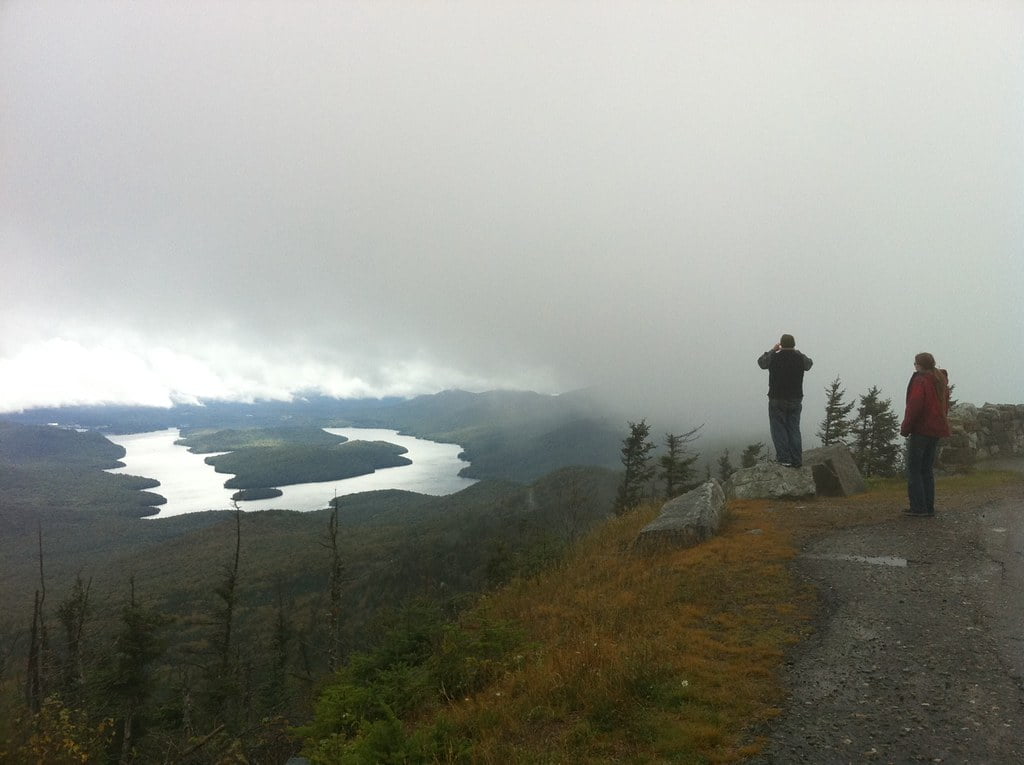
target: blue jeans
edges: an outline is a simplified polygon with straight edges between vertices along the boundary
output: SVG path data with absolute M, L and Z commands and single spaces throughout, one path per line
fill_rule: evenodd
M 787 399 L 769 398 L 768 407 L 770 430 L 778 462 L 790 464 L 799 467 L 802 463 L 802 442 L 800 430 L 800 417 L 802 409 L 802 399 Z
M 913 434 L 908 437 L 907 446 L 907 470 L 908 496 L 911 512 L 920 513 L 934 513 L 934 466 L 939 438 Z

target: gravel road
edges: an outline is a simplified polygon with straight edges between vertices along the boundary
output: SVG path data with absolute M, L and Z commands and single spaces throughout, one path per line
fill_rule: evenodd
M 784 675 L 788 699 L 780 717 L 759 733 L 770 740 L 762 754 L 748 761 L 752 765 L 803 763 L 1024 763 L 1024 484 L 1013 484 L 939 499 L 939 511 L 935 519 L 903 518 L 895 505 L 881 522 L 824 532 L 808 542 L 795 562 L 796 571 L 820 592 L 821 606 L 812 635 L 791 652 Z

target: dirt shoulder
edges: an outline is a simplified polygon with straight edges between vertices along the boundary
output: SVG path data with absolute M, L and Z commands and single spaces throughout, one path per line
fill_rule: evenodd
M 758 765 L 773 763 L 1010 763 L 1024 762 L 1024 531 L 1024 482 L 984 489 L 939 496 L 939 512 L 933 520 L 900 517 L 903 500 L 897 497 L 860 503 L 861 518 L 844 527 L 822 528 L 806 536 L 794 565 L 796 573 L 819 593 L 820 607 L 811 633 L 788 657 L 784 677 L 787 699 L 781 715 L 767 729 L 754 732 L 769 740 L 762 754 L 748 762 Z M 827 516 L 831 508 L 817 504 L 805 510 Z M 776 513 L 800 513 L 800 508 L 779 506 Z M 845 500 L 835 511 L 849 513 L 851 500 Z

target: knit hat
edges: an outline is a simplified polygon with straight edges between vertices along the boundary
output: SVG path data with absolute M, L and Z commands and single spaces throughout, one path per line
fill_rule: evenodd
M 795 341 L 794 337 L 790 334 L 782 334 L 780 341 L 780 346 L 783 348 L 795 348 Z

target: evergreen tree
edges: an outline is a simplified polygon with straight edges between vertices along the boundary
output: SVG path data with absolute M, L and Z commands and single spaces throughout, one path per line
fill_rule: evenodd
M 650 427 L 644 419 L 637 423 L 629 422 L 630 434 L 624 441 L 621 451 L 625 472 L 616 497 L 614 508 L 616 513 L 620 515 L 635 507 L 640 503 L 646 487 L 654 477 L 655 469 L 650 463 L 650 453 L 654 447 L 653 443 L 647 440 L 650 432 Z
M 660 457 L 659 462 L 661 469 L 659 477 L 665 482 L 665 498 L 670 499 L 684 492 L 692 487 L 693 464 L 699 459 L 699 453 L 689 454 L 685 447 L 697 439 L 702 425 L 681 435 L 673 434 L 665 434 L 666 453 Z
M 741 456 L 741 467 L 746 468 L 753 467 L 764 458 L 763 451 L 766 445 L 762 442 L 758 442 L 749 445 L 745 448 Z
M 152 668 L 154 663 L 164 652 L 164 646 L 159 634 L 160 629 L 168 621 L 163 615 L 139 605 L 135 597 L 134 578 L 129 581 L 130 592 L 128 604 L 122 609 L 122 621 L 121 628 L 114 641 L 110 673 L 105 682 L 105 687 L 109 700 L 115 703 L 121 731 L 121 753 L 119 762 L 126 763 L 136 761 L 136 742 L 141 735 L 140 721 L 143 709 L 153 690 Z
M 730 460 L 729 449 L 726 449 L 717 461 L 718 471 L 718 477 L 719 481 L 724 482 L 736 471 Z
M 854 441 L 853 456 L 863 476 L 891 476 L 897 473 L 900 454 L 898 442 L 900 422 L 891 405 L 891 399 L 881 399 L 879 388 L 872 386 L 867 393 L 861 396 L 856 418 L 851 424 L 851 433 Z
M 841 386 L 841 379 L 837 376 L 825 390 L 827 397 L 825 412 L 825 417 L 820 424 L 817 434 L 824 446 L 835 444 L 846 444 L 850 436 L 853 423 L 849 417 L 850 413 L 856 405 L 856 401 L 842 402 L 846 392 Z
M 66 640 L 65 653 L 62 670 L 62 687 L 68 699 L 73 702 L 80 702 L 80 691 L 85 682 L 85 676 L 82 647 L 86 619 L 90 611 L 89 598 L 91 579 L 85 583 L 79 574 L 71 592 L 58 608 L 58 617 L 63 627 Z
M 263 707 L 276 714 L 288 709 L 289 696 L 287 679 L 288 677 L 289 650 L 293 637 L 293 628 L 289 618 L 290 604 L 286 605 L 283 590 L 283 584 L 278 582 L 276 619 L 269 642 L 270 654 L 269 664 L 264 673 L 262 685 Z

